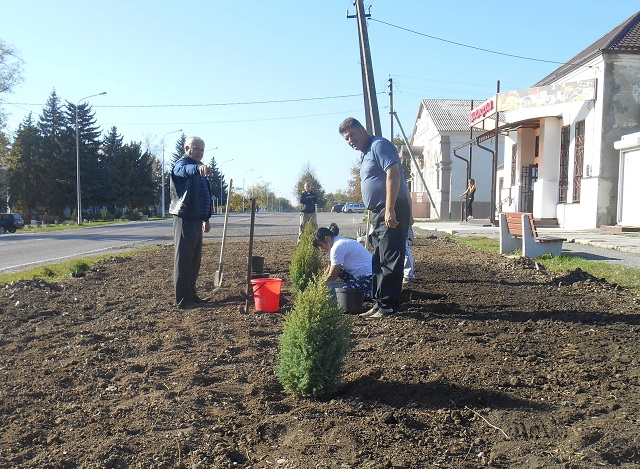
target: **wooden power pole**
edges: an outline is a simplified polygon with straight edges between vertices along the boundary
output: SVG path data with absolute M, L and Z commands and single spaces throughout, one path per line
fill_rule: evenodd
M 355 0 L 356 12 L 355 16 L 347 14 L 347 18 L 356 18 L 358 25 L 362 81 L 366 119 L 366 127 L 368 132 L 373 135 L 382 136 L 377 100 L 374 77 L 367 30 L 366 18 L 371 15 L 365 14 L 363 0 Z

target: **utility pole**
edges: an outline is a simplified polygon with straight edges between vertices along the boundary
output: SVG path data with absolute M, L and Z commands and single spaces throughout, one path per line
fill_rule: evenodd
M 367 30 L 366 19 L 371 14 L 365 14 L 363 0 L 355 0 L 356 12 L 355 16 L 347 14 L 347 18 L 356 18 L 358 23 L 358 29 L 360 52 L 360 57 L 363 89 L 366 119 L 366 126 L 367 130 L 371 135 L 382 136 L 373 71 Z
M 393 95 L 393 82 L 392 78 L 389 78 L 388 83 L 389 90 L 390 116 L 390 139 L 393 143 L 394 135 L 394 124 L 393 126 L 394 118 Z
M 497 202 L 496 197 L 496 191 L 497 165 L 499 146 L 499 127 L 500 123 L 499 120 L 500 112 L 496 108 L 495 121 L 495 134 L 494 151 L 492 161 L 491 197 L 490 199 L 491 205 L 490 221 L 492 225 L 495 225 L 496 219 Z M 497 81 L 496 98 L 496 106 L 497 104 L 498 96 L 500 92 L 500 80 Z

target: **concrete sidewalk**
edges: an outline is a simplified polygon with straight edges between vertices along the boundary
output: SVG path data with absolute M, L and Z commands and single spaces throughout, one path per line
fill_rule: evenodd
M 567 239 L 567 243 L 583 244 L 599 248 L 619 251 L 638 255 L 640 262 L 640 232 L 630 233 L 618 233 L 598 229 L 580 230 L 565 230 L 558 228 L 537 228 L 540 234 L 557 236 Z M 484 226 L 477 221 L 473 222 L 447 221 L 416 221 L 413 227 L 422 230 L 429 230 L 464 236 L 481 236 L 499 238 L 499 228 L 495 226 Z

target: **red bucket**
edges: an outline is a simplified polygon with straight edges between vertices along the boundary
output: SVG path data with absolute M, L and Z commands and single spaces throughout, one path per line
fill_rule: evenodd
M 279 310 L 280 302 L 280 292 L 282 279 L 276 278 L 257 278 L 251 280 L 255 305 L 256 310 L 268 312 L 276 312 Z

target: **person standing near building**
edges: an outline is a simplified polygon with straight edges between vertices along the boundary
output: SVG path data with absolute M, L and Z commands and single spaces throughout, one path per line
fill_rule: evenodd
M 372 298 L 375 306 L 361 315 L 368 319 L 380 319 L 397 312 L 400 305 L 408 230 L 412 223 L 412 217 L 408 199 L 408 190 L 397 149 L 390 141 L 381 137 L 371 136 L 358 120 L 350 116 L 339 125 L 339 132 L 352 148 L 361 152 L 361 165 L 360 170 L 361 190 L 364 203 L 372 213 L 371 223 L 373 227 L 371 238 L 374 251 L 372 261 Z
M 317 230 L 317 220 L 316 207 L 318 196 L 316 193 L 311 190 L 311 184 L 307 181 L 304 185 L 304 191 L 301 193 L 300 198 L 301 209 L 300 216 L 299 230 L 298 243 L 307 223 L 311 221 L 314 230 Z
M 190 309 L 209 300 L 198 296 L 196 289 L 196 283 L 199 273 L 201 264 L 203 233 L 210 232 L 210 225 L 209 221 L 212 214 L 212 202 L 210 186 L 207 178 L 211 173 L 211 166 L 202 163 L 205 145 L 204 141 L 197 137 L 190 137 L 185 140 L 184 148 L 185 152 L 181 159 L 176 162 L 171 171 L 170 184 L 171 203 L 169 213 L 173 215 L 174 237 L 174 284 L 176 305 L 180 309 Z
M 468 181 L 468 185 L 466 190 L 460 195 L 460 199 L 461 198 L 466 196 L 466 220 L 473 219 L 473 210 L 472 206 L 474 201 L 475 192 L 477 188 L 476 186 L 475 179 L 471 178 Z

